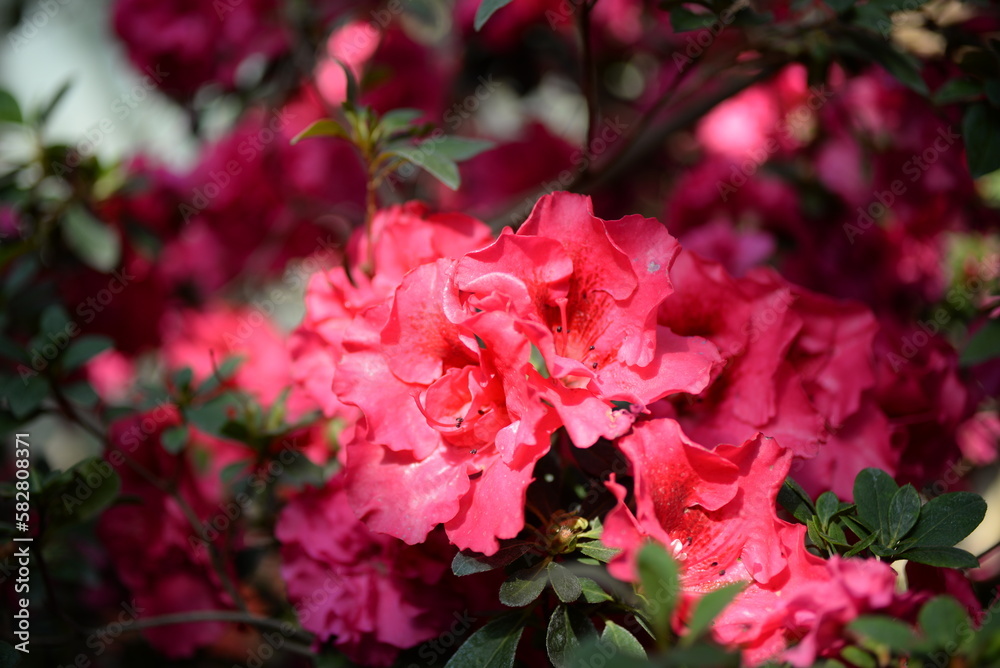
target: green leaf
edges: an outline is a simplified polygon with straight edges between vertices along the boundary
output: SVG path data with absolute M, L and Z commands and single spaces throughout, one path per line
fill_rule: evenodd
M 874 657 L 867 652 L 856 646 L 847 646 L 841 652 L 843 657 L 859 668 L 877 668 L 877 663 Z
M 434 151 L 456 162 L 462 162 L 495 147 L 495 143 L 491 141 L 457 136 L 446 136 L 436 139 L 429 140 L 420 145 L 431 145 Z
M 424 111 L 419 109 L 403 108 L 391 110 L 382 116 L 379 123 L 379 127 L 384 136 L 387 137 L 395 133 L 408 128 L 412 125 L 414 121 L 424 115 Z
M 578 546 L 581 552 L 588 556 L 593 558 L 601 562 L 607 563 L 617 555 L 622 550 L 615 548 L 611 548 L 605 545 L 600 541 L 592 541 L 584 543 L 579 543 Z
M 979 563 L 975 556 L 964 550 L 954 547 L 923 547 L 906 550 L 895 555 L 898 559 L 904 559 L 932 566 L 958 569 L 977 568 Z
M 951 79 L 946 82 L 937 89 L 932 96 L 933 103 L 940 106 L 952 104 L 977 97 L 983 94 L 983 86 L 978 82 L 967 79 Z
M 518 644 L 524 629 L 521 614 L 503 616 L 493 620 L 471 635 L 448 661 L 445 668 L 512 668 Z
M 460 184 L 460 177 L 457 165 L 443 154 L 422 149 L 420 144 L 416 146 L 398 146 L 387 152 L 390 155 L 401 157 L 423 169 L 453 190 L 457 190 Z
M 530 544 L 524 543 L 518 543 L 513 545 L 503 546 L 493 555 L 487 556 L 474 553 L 458 552 L 452 560 L 452 570 L 455 575 L 460 577 L 496 569 L 507 565 L 522 556 L 530 550 Z
M 93 494 L 76 510 L 77 518 L 81 521 L 85 521 L 97 516 L 101 512 L 112 504 L 119 494 L 121 487 L 121 479 L 117 472 L 110 468 L 110 464 L 99 458 L 95 457 L 81 463 L 73 468 L 77 477 L 86 481 L 88 486 L 99 477 L 102 483 L 92 488 Z
M 955 545 L 975 530 L 985 517 L 986 503 L 979 495 L 969 492 L 954 492 L 941 495 L 931 500 L 923 506 L 916 524 L 907 540 L 907 547 L 949 547 Z
M 84 381 L 67 384 L 62 388 L 62 392 L 67 399 L 86 408 L 92 408 L 99 403 L 100 398 L 90 384 Z
M 718 20 L 715 15 L 708 13 L 696 13 L 682 6 L 676 6 L 670 9 L 670 18 L 671 24 L 675 33 L 680 33 L 702 29 Z
M 172 386 L 177 389 L 182 390 L 189 388 L 193 381 L 193 371 L 189 366 L 184 366 L 172 373 L 170 381 Z
M 816 514 L 819 520 L 820 527 L 825 528 L 829 526 L 830 521 L 838 511 L 840 507 L 840 503 L 838 497 L 832 492 L 828 491 L 820 495 L 816 502 Z
M 1000 168 L 1000 111 L 985 103 L 978 103 L 967 108 L 963 117 L 962 134 L 966 151 L 966 157 L 969 169 L 973 178 L 979 178 Z
M 105 336 L 88 335 L 82 337 L 69 346 L 62 358 L 63 370 L 71 371 L 81 366 L 99 354 L 113 347 L 113 341 Z
M 835 517 L 828 527 L 824 535 L 829 542 L 840 547 L 850 547 L 850 544 L 846 536 L 844 529 Z
M 241 414 L 242 407 L 236 396 L 231 393 L 225 393 L 202 404 L 187 408 L 185 413 L 188 421 L 195 425 L 200 431 L 217 436 L 224 436 L 223 429 L 227 423 L 231 421 L 230 413 Z
M 59 303 L 50 305 L 46 308 L 41 317 L 40 322 L 42 333 L 54 337 L 58 335 L 68 336 L 69 332 L 67 330 L 71 322 L 70 316 L 63 306 Z
M 676 604 L 679 590 L 679 571 L 676 561 L 658 544 L 650 543 L 642 548 L 638 556 L 638 569 L 644 594 L 650 602 L 649 607 L 654 628 L 658 636 L 669 633 L 671 617 Z
M 806 523 L 808 537 L 815 546 L 825 551 L 828 550 L 828 545 L 821 530 L 819 529 L 816 518 L 810 518 Z
M 579 580 L 584 598 L 587 603 L 595 604 L 614 600 L 612 596 L 605 591 L 595 580 L 585 577 L 580 577 Z
M 876 540 L 878 537 L 878 533 L 872 531 L 859 522 L 857 518 L 849 515 L 843 515 L 838 519 L 842 523 L 856 535 L 860 538 L 863 539 L 871 535 L 875 536 Z
M 7 275 L 3 286 L 3 293 L 9 297 L 18 293 L 21 289 L 30 284 L 33 278 L 37 275 L 40 265 L 37 258 L 29 255 L 30 256 L 24 256 L 12 266 Z
M 908 625 L 896 619 L 880 615 L 867 615 L 856 618 L 848 626 L 852 631 L 880 646 L 884 646 L 897 651 L 910 651 L 916 644 L 916 639 L 912 630 Z
M 23 121 L 23 116 L 17 101 L 10 93 L 5 90 L 0 89 L 0 122 L 19 124 Z
M 188 442 L 189 438 L 189 429 L 187 425 L 178 425 L 164 430 L 161 436 L 161 444 L 166 451 L 172 454 L 176 454 L 182 451 Z
M 480 30 L 494 13 L 511 2 L 513 0 L 482 0 L 477 10 L 474 20 L 474 27 L 476 31 Z
M 63 218 L 62 231 L 63 237 L 67 245 L 84 263 L 100 272 L 108 273 L 118 265 L 121 257 L 121 239 L 115 230 L 96 219 L 81 205 L 71 205 Z
M 868 2 L 860 5 L 855 5 L 853 13 L 853 22 L 870 30 L 881 35 L 883 39 L 888 39 L 891 34 L 893 24 L 892 19 L 885 9 L 872 2 Z
M 855 479 L 853 491 L 858 517 L 863 523 L 874 531 L 879 532 L 882 541 L 888 535 L 889 515 L 889 506 L 893 497 L 898 489 L 898 485 L 886 472 L 876 468 L 867 468 L 859 472 Z
M 904 537 L 916 524 L 921 511 L 921 503 L 920 498 L 916 490 L 910 483 L 897 490 L 890 502 L 888 524 L 888 534 L 885 538 L 885 544 L 891 547 Z
M 718 615 L 729 605 L 736 596 L 744 590 L 745 583 L 738 582 L 725 585 L 704 595 L 697 603 L 688 625 L 688 632 L 681 640 L 682 645 L 689 646 L 699 639 L 709 628 Z
M 290 142 L 292 146 L 305 139 L 316 137 L 336 137 L 350 140 L 350 137 L 346 130 L 337 122 L 331 119 L 322 119 L 312 123 L 305 129 L 293 137 Z
M 571 660 L 574 654 L 578 652 L 582 642 L 597 638 L 597 632 L 593 624 L 589 619 L 573 609 L 565 605 L 559 605 L 550 617 L 546 635 L 546 647 L 549 658 L 555 668 L 563 668 L 571 665 Z
M 639 659 L 646 659 L 647 655 L 641 644 L 630 631 L 609 620 L 605 622 L 605 626 L 601 635 L 601 643 L 607 646 L 614 648 L 616 654 L 627 657 Z
M 872 533 L 867 536 L 851 547 L 849 551 L 844 554 L 845 557 L 851 557 L 855 556 L 871 546 L 878 537 L 878 533 Z
M 46 378 L 40 375 L 32 375 L 23 380 L 18 376 L 11 376 L 7 378 L 0 396 L 6 397 L 11 414 L 18 419 L 24 419 L 35 410 L 49 394 L 51 388 Z
M 966 345 L 960 356 L 960 364 L 965 367 L 971 366 L 1000 357 L 1000 320 L 989 320 L 979 328 Z
M 541 593 L 548 581 L 544 570 L 547 563 L 543 561 L 534 566 L 515 573 L 502 584 L 499 591 L 499 599 L 505 605 L 512 607 L 522 607 L 534 601 Z
M 779 490 L 777 499 L 780 504 L 799 521 L 804 524 L 815 514 L 815 508 L 809 496 L 801 486 L 789 477 L 784 482 Z
M 252 463 L 250 460 L 241 460 L 232 463 L 224 467 L 220 472 L 220 479 L 222 483 L 228 485 L 251 469 Z
M 57 474 L 45 482 L 43 495 L 48 507 L 49 527 L 56 528 L 87 521 L 95 517 L 114 502 L 121 490 L 121 481 L 119 475 L 109 463 L 98 457 L 91 457 L 81 461 L 65 472 Z
M 578 577 L 567 568 L 559 563 L 553 561 L 548 564 L 548 577 L 551 584 L 559 599 L 565 603 L 570 603 L 576 601 L 580 596 L 582 592 L 582 586 Z
M 955 640 L 960 629 L 964 626 L 968 629 L 970 621 L 969 617 L 961 604 L 951 596 L 937 596 L 928 601 L 921 609 L 919 615 L 919 624 L 924 636 L 934 648 L 944 648 Z

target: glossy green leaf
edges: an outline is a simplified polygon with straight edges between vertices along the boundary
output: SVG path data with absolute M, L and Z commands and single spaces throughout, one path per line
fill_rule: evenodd
M 407 129 L 419 118 L 425 114 L 424 110 L 407 108 L 401 108 L 392 110 L 383 115 L 379 122 L 379 126 L 385 138 L 397 132 Z
M 551 615 L 546 634 L 546 649 L 549 658 L 555 668 L 566 668 L 571 665 L 571 659 L 579 650 L 582 642 L 597 639 L 597 632 L 592 622 L 574 608 L 564 605 L 559 605 Z
M 848 626 L 853 632 L 879 646 L 884 646 L 896 651 L 905 652 L 916 646 L 916 639 L 910 626 L 897 619 L 880 615 L 866 615 L 855 619 Z
M 975 332 L 962 351 L 959 363 L 964 366 L 973 366 L 1000 357 L 1000 320 L 990 320 L 985 323 Z
M 527 605 L 536 599 L 544 589 L 547 582 L 547 577 L 545 569 L 546 563 L 542 561 L 534 566 L 517 572 L 507 579 L 501 586 L 499 592 L 500 601 L 505 605 L 512 607 L 521 607 Z
M 611 548 L 607 546 L 600 541 L 591 541 L 578 544 L 579 550 L 584 554 L 601 562 L 607 563 L 617 555 L 621 550 L 616 548 Z
M 619 625 L 609 620 L 605 622 L 605 626 L 601 634 L 601 643 L 607 646 L 614 648 L 616 654 L 622 656 L 639 659 L 646 659 L 646 653 L 640 642 L 635 637 L 631 632 Z
M 440 153 L 422 149 L 420 145 L 414 146 L 397 146 L 387 153 L 403 158 L 423 169 L 453 190 L 457 190 L 460 184 L 460 177 L 456 163 Z
M 836 495 L 832 492 L 828 491 L 820 495 L 816 501 L 816 514 L 819 520 L 819 526 L 822 528 L 828 527 L 830 521 L 840 508 L 840 502 Z
M 978 82 L 967 79 L 952 79 L 947 81 L 942 85 L 933 93 L 932 98 L 933 102 L 937 105 L 946 105 L 967 100 L 983 94 L 983 86 Z
M 888 523 L 888 531 L 883 540 L 887 546 L 893 546 L 907 534 L 916 524 L 921 511 L 921 503 L 920 498 L 916 490 L 910 483 L 899 488 L 890 501 Z
M 63 395 L 70 401 L 86 408 L 93 408 L 100 402 L 100 398 L 89 382 L 85 381 L 79 381 L 64 385 L 62 388 Z
M 923 506 L 916 524 L 907 539 L 907 547 L 949 547 L 955 545 L 971 533 L 982 522 L 986 512 L 986 502 L 977 494 L 969 492 L 954 492 L 941 495 L 932 499 Z
M 923 605 L 919 614 L 919 625 L 924 636 L 931 645 L 936 648 L 945 648 L 959 637 L 961 630 L 970 628 L 970 619 L 963 606 L 954 598 L 950 596 L 936 596 Z
M 878 468 L 865 468 L 856 476 L 853 491 L 858 517 L 865 525 L 880 533 L 880 540 L 884 540 L 888 533 L 889 517 L 889 506 L 897 490 L 898 486 L 889 474 Z
M 576 601 L 580 596 L 582 592 L 582 586 L 578 577 L 566 567 L 552 560 L 547 567 L 549 580 L 559 599 L 565 603 L 570 603 Z
M 958 569 L 975 568 L 979 566 L 979 561 L 970 553 L 957 547 L 921 547 L 907 550 L 894 555 L 898 558 L 933 566 Z
M 187 425 L 178 425 L 164 430 L 161 436 L 161 444 L 166 451 L 172 454 L 177 454 L 187 445 L 189 438 L 189 430 Z
M 305 139 L 316 137 L 334 137 L 350 139 L 348 132 L 337 122 L 331 119 L 322 119 L 314 122 L 305 129 L 293 137 L 290 142 L 293 145 Z
M 588 603 L 600 603 L 614 600 L 612 596 L 605 591 L 595 580 L 585 577 L 580 577 L 579 579 L 584 599 Z
M 852 548 L 843 555 L 846 557 L 851 557 L 855 556 L 871 546 L 878 537 L 878 533 L 871 533 L 851 547 Z
M 487 556 L 471 552 L 461 551 L 456 554 L 452 562 L 452 571 L 457 576 L 464 576 L 496 569 L 507 565 L 528 552 L 532 547 L 526 543 L 519 543 L 502 547 L 493 555 Z
M 517 647 L 524 629 L 521 614 L 502 616 L 489 622 L 470 636 L 458 649 L 447 663 L 445 668 L 513 668 Z
M 483 152 L 495 148 L 495 143 L 491 141 L 457 136 L 447 136 L 431 140 L 420 145 L 426 147 L 455 162 L 460 162 L 470 159 Z
M 62 363 L 64 370 L 71 371 L 81 366 L 99 354 L 113 347 L 113 341 L 106 336 L 88 335 L 80 337 L 69 346 L 62 358 Z
M 787 478 L 779 489 L 777 500 L 781 505 L 799 521 L 804 524 L 813 516 L 816 510 L 807 492 L 791 478 Z
M 971 106 L 966 110 L 963 118 L 962 131 L 965 147 L 967 164 L 973 178 L 979 178 L 1000 168 L 1000 111 L 985 103 L 978 103 Z
M 853 664 L 859 668 L 877 668 L 878 665 L 876 660 L 872 655 L 860 648 L 855 646 L 847 646 L 842 651 L 842 656 Z

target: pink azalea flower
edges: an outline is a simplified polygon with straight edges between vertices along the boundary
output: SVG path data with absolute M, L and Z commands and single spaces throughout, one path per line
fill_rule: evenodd
M 895 575 L 888 565 L 875 561 L 824 559 L 808 554 L 804 544 L 804 527 L 786 523 L 776 515 L 776 495 L 791 466 L 792 453 L 776 441 L 758 434 L 740 446 L 722 445 L 711 451 L 687 439 L 677 422 L 665 418 L 637 423 L 634 432 L 619 442 L 630 463 L 635 482 L 635 513 L 625 505 L 626 489 L 614 481 L 608 483 L 620 502 L 606 519 L 603 541 L 623 551 L 608 566 L 613 575 L 626 580 L 635 580 L 635 558 L 646 540 L 652 539 L 666 547 L 680 564 L 682 602 L 675 624 L 680 630 L 698 597 L 727 583 L 742 582 L 747 586 L 713 624 L 713 634 L 720 643 L 742 649 L 745 662 L 754 666 L 779 656 L 797 666 L 810 666 L 816 657 L 839 646 L 845 625 L 863 612 L 885 608 L 894 602 Z
M 456 578 L 449 572 L 454 550 L 439 532 L 423 545 L 412 547 L 395 538 L 373 533 L 356 518 L 349 504 L 342 475 L 337 475 L 320 490 L 308 489 L 295 496 L 280 514 L 275 535 L 282 543 L 282 574 L 291 603 L 297 608 L 302 625 L 323 641 L 335 637 L 335 645 L 354 661 L 369 666 L 389 666 L 401 649 L 413 647 L 444 632 L 466 608 L 467 602 L 457 593 Z M 426 596 L 430 588 L 435 595 Z
M 875 400 L 876 369 L 872 357 L 877 324 L 872 314 L 861 305 L 828 298 L 793 286 L 770 269 L 755 269 L 742 278 L 731 277 L 723 267 L 684 250 L 673 271 L 677 292 L 660 307 L 660 321 L 680 333 L 705 336 L 718 346 L 727 363 L 704 395 L 657 408 L 657 414 L 676 417 L 693 438 L 708 445 L 742 442 L 758 431 L 779 441 L 799 458 L 793 475 L 814 494 L 831 488 L 843 498 L 850 498 L 855 474 L 866 466 L 878 466 L 894 472 L 898 456 L 893 452 L 889 422 Z
M 441 522 L 455 545 L 490 554 L 498 548 L 497 538 L 514 537 L 523 527 L 523 502 L 534 464 L 548 450 L 550 433 L 564 424 L 576 446 L 587 447 L 601 437 L 614 438 L 628 431 L 636 412 L 670 392 L 700 392 L 718 358 L 715 348 L 701 338 L 679 336 L 656 324 L 656 310 L 672 290 L 668 273 L 678 246 L 658 222 L 636 216 L 609 223 L 593 216 L 588 198 L 559 193 L 542 198 L 518 234 L 506 230 L 494 244 L 460 258 L 422 265 L 405 276 L 389 303 L 373 306 L 357 317 L 343 340 L 345 354 L 336 371 L 334 389 L 340 399 L 363 410 L 365 428 L 348 447 L 348 493 L 357 512 L 372 528 L 416 544 Z M 618 401 L 634 407 L 620 411 Z

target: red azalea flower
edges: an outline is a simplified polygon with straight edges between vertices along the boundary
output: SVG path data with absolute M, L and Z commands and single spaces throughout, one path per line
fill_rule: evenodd
M 623 550 L 609 566 L 611 572 L 624 580 L 635 580 L 634 560 L 646 539 L 653 539 L 670 549 L 681 568 L 682 603 L 676 624 L 680 630 L 691 603 L 708 591 L 732 582 L 746 582 L 746 588 L 712 625 L 717 641 L 743 650 L 744 661 L 751 666 L 779 656 L 793 641 L 801 641 L 781 656 L 797 666 L 808 666 L 821 653 L 837 649 L 847 623 L 864 612 L 885 608 L 894 603 L 895 575 L 889 566 L 878 561 L 832 559 L 828 562 L 805 551 L 804 527 L 788 524 L 776 516 L 776 495 L 791 466 L 791 452 L 772 439 L 758 435 L 739 446 L 721 445 L 712 452 L 688 440 L 674 420 L 660 419 L 637 424 L 633 433 L 619 442 L 630 462 L 635 480 L 635 514 L 625 506 L 626 489 L 612 480 L 608 485 L 619 499 L 619 505 L 606 517 L 604 543 Z
M 348 491 L 357 512 L 373 528 L 415 543 L 441 522 L 456 545 L 490 554 L 498 548 L 497 538 L 513 537 L 523 528 L 523 501 L 534 463 L 548 451 L 550 433 L 564 424 L 576 445 L 586 448 L 602 436 L 612 439 L 627 431 L 639 409 L 673 391 L 697 392 L 705 386 L 718 353 L 704 339 L 678 337 L 654 320 L 659 303 L 670 294 L 669 267 L 677 251 L 676 243 L 656 221 L 635 217 L 609 222 L 593 217 L 588 198 L 559 193 L 543 198 L 517 235 L 506 231 L 494 244 L 456 260 L 442 260 L 416 268 L 404 277 L 390 303 L 373 306 L 357 317 L 343 339 L 344 355 L 336 371 L 334 389 L 340 399 L 363 410 L 365 429 L 349 447 Z M 616 410 L 615 400 L 634 405 L 633 411 Z

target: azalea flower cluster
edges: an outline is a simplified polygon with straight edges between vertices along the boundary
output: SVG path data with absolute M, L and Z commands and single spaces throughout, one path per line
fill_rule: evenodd
M 491 241 L 486 227 L 468 216 L 432 214 L 416 202 L 378 212 L 369 238 L 359 231 L 349 252 L 349 267 L 321 272 L 309 282 L 306 319 L 292 337 L 292 364 L 298 385 L 328 414 L 356 424 L 346 444 L 346 466 L 323 501 L 312 493 L 293 501 L 286 514 L 353 512 L 360 532 L 396 537 L 395 545 L 437 545 L 445 537 L 454 547 L 490 555 L 524 529 L 527 491 L 556 431 L 564 428 L 573 449 L 611 441 L 625 454 L 634 483 L 634 510 L 620 481 L 607 481 L 620 503 L 606 519 L 605 543 L 623 551 L 611 564 L 613 574 L 631 581 L 636 550 L 649 538 L 669 547 L 682 566 L 686 610 L 705 592 L 734 581 L 750 585 L 713 627 L 718 640 L 742 650 L 751 666 L 781 654 L 796 665 L 810 665 L 820 653 L 836 653 L 845 624 L 864 612 L 911 609 L 913 601 L 896 595 L 894 571 L 880 561 L 822 559 L 806 551 L 803 527 L 778 518 L 775 495 L 791 468 L 817 492 L 833 487 L 847 498 L 854 475 L 868 464 L 895 468 L 888 418 L 872 398 L 874 320 L 865 307 L 822 297 L 790 285 L 771 271 L 736 280 L 719 265 L 682 250 L 660 222 L 636 216 L 609 222 L 595 217 L 588 198 L 558 192 L 542 198 L 517 234 L 507 230 Z M 319 584 L 303 569 L 344 561 L 343 547 L 321 556 L 306 548 L 314 534 L 298 520 L 279 529 L 290 579 L 302 597 Z M 310 629 L 342 638 L 348 607 Z M 387 633 L 356 621 L 355 631 Z M 382 641 L 404 647 L 399 637 Z

